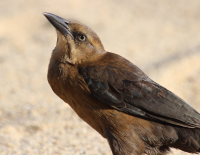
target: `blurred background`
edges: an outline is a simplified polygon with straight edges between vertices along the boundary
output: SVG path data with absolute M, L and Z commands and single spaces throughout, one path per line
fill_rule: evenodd
M 98 34 L 102 41 L 106 50 L 112 52 L 119 54 L 130 60 L 145 72 L 152 79 L 178 95 L 200 112 L 200 0 L 195 0 L 191 1 L 185 0 L 150 0 L 123 0 L 103 0 L 99 1 L 87 0 L 51 0 L 1 0 L 0 3 L 0 110 L 0 155 L 66 155 L 112 155 L 106 140 L 79 118 L 72 109 L 54 94 L 48 84 L 46 76 L 50 55 L 56 44 L 56 33 L 53 27 L 42 14 L 42 12 L 48 12 L 53 13 L 67 19 L 75 19 L 89 26 Z M 172 155 L 185 155 L 187 154 L 176 150 L 172 150 Z

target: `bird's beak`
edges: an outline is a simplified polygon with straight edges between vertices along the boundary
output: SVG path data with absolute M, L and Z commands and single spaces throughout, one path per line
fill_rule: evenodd
M 68 28 L 69 21 L 58 16 L 53 14 L 44 12 L 43 14 L 56 29 L 62 33 L 65 37 L 69 34 L 72 38 L 74 38 L 71 32 L 69 26 Z

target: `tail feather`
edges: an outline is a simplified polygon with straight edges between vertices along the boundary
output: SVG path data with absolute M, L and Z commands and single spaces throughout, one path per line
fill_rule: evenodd
M 173 143 L 171 147 L 175 148 L 191 153 L 200 153 L 200 129 L 194 128 L 187 128 L 179 127 L 175 127 L 175 129 L 179 138 L 178 139 L 175 143 Z

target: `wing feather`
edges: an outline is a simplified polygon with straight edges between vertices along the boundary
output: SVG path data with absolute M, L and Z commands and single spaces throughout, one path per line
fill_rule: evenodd
M 167 123 L 190 128 L 194 128 L 195 127 L 200 128 L 200 114 L 184 101 L 180 98 L 168 90 L 153 81 L 146 76 L 141 70 L 131 63 L 125 59 L 120 64 L 121 58 L 117 61 L 113 61 L 105 65 L 95 65 L 83 67 L 79 67 L 79 73 L 84 79 L 90 90 L 92 95 L 101 101 L 110 106 L 114 108 L 130 115 L 138 116 L 142 117 L 146 119 L 150 119 Z

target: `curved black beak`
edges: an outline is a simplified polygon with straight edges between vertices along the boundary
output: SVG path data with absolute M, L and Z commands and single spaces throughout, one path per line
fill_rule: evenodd
M 53 14 L 44 12 L 43 14 L 55 28 L 59 31 L 65 36 L 69 35 L 68 34 L 73 38 L 73 36 L 71 32 L 69 26 L 68 28 L 69 21 L 58 16 Z

